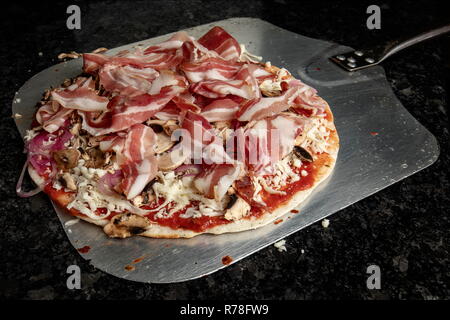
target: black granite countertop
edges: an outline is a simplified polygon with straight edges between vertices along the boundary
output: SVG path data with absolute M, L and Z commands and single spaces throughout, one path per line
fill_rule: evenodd
M 66 25 L 66 5 L 28 5 L 10 4 L 1 11 L 0 82 L 0 135 L 1 139 L 0 206 L 0 298 L 34 299 L 207 299 L 337 299 L 342 298 L 365 299 L 425 299 L 450 298 L 449 239 L 449 134 L 448 115 L 450 60 L 449 37 L 437 39 L 411 48 L 384 63 L 388 79 L 395 93 L 409 112 L 438 138 L 442 154 L 432 166 L 331 216 L 328 229 L 317 223 L 286 238 L 287 252 L 281 252 L 271 246 L 225 269 L 196 280 L 174 284 L 160 285 L 136 283 L 116 278 L 94 268 L 71 246 L 48 199 L 43 195 L 22 199 L 16 196 L 14 187 L 25 159 L 22 140 L 11 117 L 11 102 L 15 93 L 26 80 L 36 73 L 58 62 L 56 55 L 73 50 L 84 52 L 103 46 L 110 48 L 201 24 L 238 16 L 257 17 L 299 34 L 345 44 L 353 47 L 374 45 L 387 40 L 422 32 L 432 27 L 450 22 L 447 12 L 438 1 L 424 0 L 389 3 L 384 1 L 333 2 L 280 0 L 272 1 L 166 1 L 70 1 L 80 6 L 82 15 L 81 30 L 67 30 Z M 382 275 L 382 289 L 369 291 L 366 286 L 366 267 L 372 264 L 380 265 Z M 69 290 L 66 286 L 66 268 L 74 263 L 80 266 L 82 274 L 82 290 Z M 368 30 L 366 26 L 366 7 L 377 3 L 381 8 L 382 30 Z

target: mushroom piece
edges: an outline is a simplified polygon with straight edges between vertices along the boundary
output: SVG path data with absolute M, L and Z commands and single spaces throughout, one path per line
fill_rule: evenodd
M 118 238 L 125 238 L 143 233 L 146 229 L 151 223 L 149 219 L 145 217 L 130 213 L 117 214 L 119 215 L 114 216 L 108 224 L 104 226 L 104 231 L 109 237 Z
M 293 150 L 295 155 L 303 161 L 311 162 L 315 161 L 314 160 L 311 154 L 305 149 L 299 146 L 295 146 Z
M 88 138 L 87 145 L 89 147 L 95 147 L 99 146 L 100 142 L 103 140 L 104 136 L 92 136 Z
M 105 154 L 99 149 L 95 148 L 91 148 L 86 151 L 86 153 L 83 153 L 82 156 L 86 161 L 86 167 L 91 168 L 99 168 L 103 167 L 106 163 L 106 161 Z
M 154 146 L 154 151 L 159 154 L 164 152 L 170 149 L 176 142 L 177 141 L 172 141 L 170 136 L 169 136 L 164 132 L 159 132 L 161 133 L 156 133 L 157 139 L 155 147 Z
M 163 120 L 151 119 L 147 121 L 146 120 L 146 124 L 150 126 L 156 132 L 154 133 L 159 133 L 163 131 L 169 136 L 171 136 L 173 132 L 174 131 L 179 128 L 179 125 L 178 125 L 176 120 Z
M 70 132 L 72 135 L 77 136 L 79 132 L 79 131 L 81 128 L 81 123 L 79 122 L 75 123 L 72 123 L 70 126 Z
M 164 132 L 169 136 L 171 136 L 173 132 L 179 128 L 179 126 L 175 120 L 167 120 L 165 124 L 163 126 Z
M 241 219 L 249 213 L 251 208 L 249 204 L 244 200 L 240 197 L 239 197 L 234 194 L 233 193 L 230 197 L 230 201 L 227 205 L 227 209 L 224 216 L 226 220 L 233 220 L 233 221 Z
M 61 181 L 64 187 L 72 191 L 76 191 L 77 189 L 77 187 L 74 179 L 72 175 L 66 172 L 66 173 L 63 174 L 60 181 Z
M 64 149 L 66 150 L 62 150 L 53 152 L 53 157 L 57 165 L 58 169 L 67 170 L 71 169 L 77 166 L 78 160 L 80 156 L 80 152 L 78 150 L 74 149 Z
M 169 152 L 159 155 L 157 159 L 158 165 L 158 169 L 164 171 L 168 171 L 173 170 L 180 166 L 185 162 L 189 155 L 189 153 L 184 150 L 180 143 L 179 147 L 175 147 L 171 152 Z

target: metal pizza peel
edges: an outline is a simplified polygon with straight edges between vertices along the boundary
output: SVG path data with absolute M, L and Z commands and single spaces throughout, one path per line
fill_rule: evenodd
M 341 145 L 336 166 L 332 175 L 317 188 L 306 202 L 297 208 L 299 214 L 286 213 L 283 223 L 276 225 L 272 223 L 259 229 L 232 234 L 216 235 L 203 235 L 190 239 L 155 239 L 136 237 L 121 240 L 108 238 L 99 227 L 81 221 L 70 226 L 65 223 L 74 218 L 55 207 L 57 213 L 69 240 L 75 248 L 91 248 L 80 253 L 84 259 L 89 259 L 93 266 L 117 277 L 146 283 L 169 283 L 194 279 L 214 272 L 227 266 L 222 263 L 223 256 L 229 256 L 234 263 L 283 238 L 431 165 L 438 158 L 439 148 L 435 137 L 408 113 L 394 94 L 387 81 L 382 67 L 376 66 L 349 73 L 328 58 L 347 52 L 354 52 L 351 48 L 320 40 L 308 38 L 283 29 L 262 20 L 251 18 L 232 18 L 184 30 L 197 38 L 216 25 L 223 27 L 251 52 L 280 67 L 284 67 L 306 83 L 317 89 L 320 96 L 328 102 L 334 114 Z M 67 78 L 80 74 L 82 63 L 80 58 L 55 65 L 37 74 L 25 83 L 16 94 L 12 107 L 13 114 L 18 113 L 23 116 L 15 120 L 22 137 L 30 126 L 36 105 L 45 89 L 59 85 Z M 138 44 L 155 44 L 167 39 L 169 34 L 113 49 L 108 52 L 114 53 Z

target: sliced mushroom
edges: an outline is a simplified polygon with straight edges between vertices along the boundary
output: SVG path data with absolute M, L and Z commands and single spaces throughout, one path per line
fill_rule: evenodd
M 299 146 L 295 146 L 293 151 L 296 156 L 300 158 L 300 160 L 309 162 L 313 162 L 314 160 L 311 154 L 305 149 Z
M 62 175 L 61 180 L 60 180 L 65 188 L 70 190 L 75 191 L 77 190 L 77 186 L 74 179 L 72 175 L 66 172 Z
M 58 169 L 67 170 L 71 169 L 77 166 L 78 160 L 80 156 L 80 152 L 78 150 L 74 149 L 64 149 L 66 150 L 62 150 L 53 152 L 53 157 L 57 165 Z
M 147 126 L 148 125 L 156 132 L 154 133 L 159 133 L 163 131 L 169 136 L 171 136 L 173 132 L 174 131 L 179 128 L 179 125 L 178 125 L 176 120 L 163 120 L 151 119 L 146 122 Z
M 225 208 L 226 209 L 230 209 L 236 202 L 238 197 L 237 197 L 235 193 L 231 193 L 230 195 L 229 193 L 229 200 Z
M 105 136 L 92 136 L 88 138 L 87 145 L 89 147 L 95 147 L 99 146 L 101 140 L 102 141 L 104 137 Z
M 294 144 L 296 146 L 300 146 L 306 139 L 306 135 L 302 133 L 303 134 L 298 135 L 295 139 Z
M 85 165 L 89 168 L 99 168 L 103 167 L 106 163 L 106 160 L 105 155 L 102 151 L 97 148 L 91 148 L 86 151 L 87 158 L 86 156 L 86 159 L 84 154 L 82 154 L 83 159 L 87 160 L 86 161 Z
M 235 195 L 234 195 L 230 197 L 231 199 L 227 207 L 228 207 L 224 216 L 226 220 L 238 220 L 244 217 L 249 213 L 251 208 L 250 206 L 246 201 L 239 197 Z M 230 202 L 232 203 L 230 207 Z
M 113 217 L 109 223 L 103 229 L 106 234 L 111 237 L 116 238 L 125 238 L 145 232 L 146 228 L 151 224 L 150 220 L 145 217 L 134 214 L 128 213 L 120 214 Z
M 175 143 L 175 141 L 172 141 L 170 136 L 168 136 L 165 132 L 161 132 L 156 134 L 157 138 L 156 144 L 154 150 L 155 152 L 159 154 L 164 152 L 170 149 Z
M 176 120 L 168 120 L 163 126 L 164 132 L 169 136 L 171 136 L 173 132 L 179 128 L 179 126 Z
M 158 169 L 164 171 L 168 171 L 173 170 L 180 166 L 185 162 L 189 155 L 188 153 L 184 151 L 180 144 L 179 146 L 181 147 L 176 147 L 170 152 L 165 153 L 158 156 Z

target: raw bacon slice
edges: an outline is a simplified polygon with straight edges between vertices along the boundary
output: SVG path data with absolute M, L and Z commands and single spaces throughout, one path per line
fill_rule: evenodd
M 217 80 L 206 80 L 191 85 L 190 90 L 195 93 L 202 95 L 206 97 L 215 99 L 218 98 L 222 98 L 230 94 L 235 95 L 241 97 L 245 99 L 250 99 L 254 98 L 252 87 L 247 84 L 244 80 L 231 80 L 227 81 Z
M 178 120 L 180 115 L 180 110 L 176 105 L 175 103 L 171 102 L 169 102 L 163 109 L 155 114 L 154 117 L 160 120 L 166 121 L 167 120 Z
M 63 90 L 59 91 L 55 90 L 51 93 L 51 98 L 61 104 L 64 108 L 81 110 L 84 111 L 101 111 L 106 110 L 109 101 L 107 97 L 99 96 L 96 92 L 89 88 L 85 87 L 80 87 L 73 90 Z
M 99 74 L 100 83 L 107 91 L 123 93 L 125 89 L 131 88 L 139 91 L 142 93 L 146 93 L 150 89 L 153 80 L 158 77 L 159 73 L 152 68 L 142 68 L 142 69 L 131 66 L 123 66 L 107 63 L 100 69 Z
M 148 47 L 144 50 L 144 54 L 154 53 L 169 52 L 173 52 L 178 49 L 181 48 L 184 42 L 193 40 L 186 32 L 182 31 L 175 34 L 168 40 L 157 45 L 152 46 Z
M 307 91 L 307 86 L 297 86 L 295 87 L 291 87 L 280 96 L 276 97 L 254 99 L 249 101 L 243 105 L 236 115 L 239 121 L 249 121 L 262 119 L 269 116 L 274 115 L 286 110 L 291 106 L 294 105 L 294 100 L 302 94 L 306 89 Z
M 208 58 L 198 62 L 186 62 L 181 64 L 180 68 L 185 74 L 187 79 L 192 83 L 194 83 L 206 80 L 228 80 L 233 78 L 233 77 L 241 67 L 239 64 L 231 63 L 225 60 L 217 58 Z
M 268 167 L 282 159 L 292 151 L 296 137 L 301 133 L 305 125 L 308 120 L 292 114 L 280 114 L 275 116 L 269 117 L 255 122 L 249 127 L 245 129 L 244 137 L 245 141 L 239 141 L 239 145 L 245 145 L 247 158 L 246 162 L 251 171 L 258 172 Z
M 182 122 L 182 127 L 188 136 L 183 136 L 183 147 L 187 149 L 186 152 L 190 154 L 195 164 L 208 163 L 206 164 L 219 163 L 232 163 L 233 161 L 226 153 L 224 148 L 222 139 L 214 135 L 214 132 L 207 119 L 200 115 L 189 111 L 188 110 Z
M 97 136 L 124 130 L 135 124 L 144 122 L 164 108 L 164 106 L 178 94 L 186 90 L 184 87 L 174 86 L 168 86 L 162 88 L 158 94 L 154 95 L 146 94 L 142 94 L 128 98 L 117 96 L 110 101 L 108 107 L 108 111 L 101 114 L 90 112 L 79 112 L 83 119 L 82 128 L 91 134 Z
M 205 166 L 202 172 L 195 177 L 194 184 L 198 191 L 199 191 L 207 197 L 215 199 L 216 201 L 220 201 L 224 196 L 229 188 L 232 184 L 239 176 L 242 168 L 238 165 L 228 164 L 216 164 L 209 166 Z
M 153 52 L 145 55 L 141 48 L 137 48 L 134 52 L 127 51 L 123 51 L 114 56 L 108 56 L 101 54 L 93 54 L 91 53 L 83 54 L 83 70 L 87 73 L 92 74 L 96 74 L 96 72 L 106 64 L 109 63 L 120 66 L 131 66 L 135 68 L 152 68 L 158 70 L 170 69 L 175 67 L 183 61 L 183 56 L 181 53 L 173 52 Z
M 66 121 L 74 110 L 62 108 L 58 102 L 54 101 L 51 101 L 44 105 L 39 108 L 36 114 L 36 119 L 42 126 L 45 131 L 52 133 L 59 129 Z
M 195 98 L 189 93 L 185 93 L 180 95 L 173 98 L 172 100 L 179 109 L 181 111 L 186 110 L 190 110 L 194 112 L 200 112 L 201 108 L 195 104 Z
M 221 121 L 225 121 L 234 119 L 236 113 L 239 109 L 239 103 L 236 102 L 228 98 L 223 99 L 219 99 L 214 101 L 202 109 L 201 115 L 210 122 Z
M 220 56 L 226 60 L 236 60 L 240 57 L 241 49 L 239 43 L 228 33 L 224 29 L 220 27 L 216 26 L 210 30 L 197 41 L 207 49 L 216 51 Z
M 142 124 L 134 124 L 129 130 L 123 144 L 123 150 L 120 156 L 119 162 L 122 163 L 121 167 L 124 178 L 121 183 L 121 188 L 126 195 L 127 199 L 131 199 L 140 194 L 147 184 L 149 182 L 156 176 L 157 168 L 157 161 L 153 150 L 156 140 L 156 136 L 151 128 Z
M 124 178 L 121 183 L 121 188 L 125 194 L 128 199 L 132 199 L 141 193 L 147 184 L 156 176 L 157 170 L 157 166 L 156 162 L 149 159 L 144 159 L 139 162 L 132 162 L 128 163 L 122 167 L 122 171 Z
M 135 124 L 130 128 L 124 141 L 124 145 L 122 154 L 128 161 L 137 162 L 143 159 L 148 158 L 152 158 L 154 155 L 154 146 L 157 138 L 151 127 L 141 124 Z

